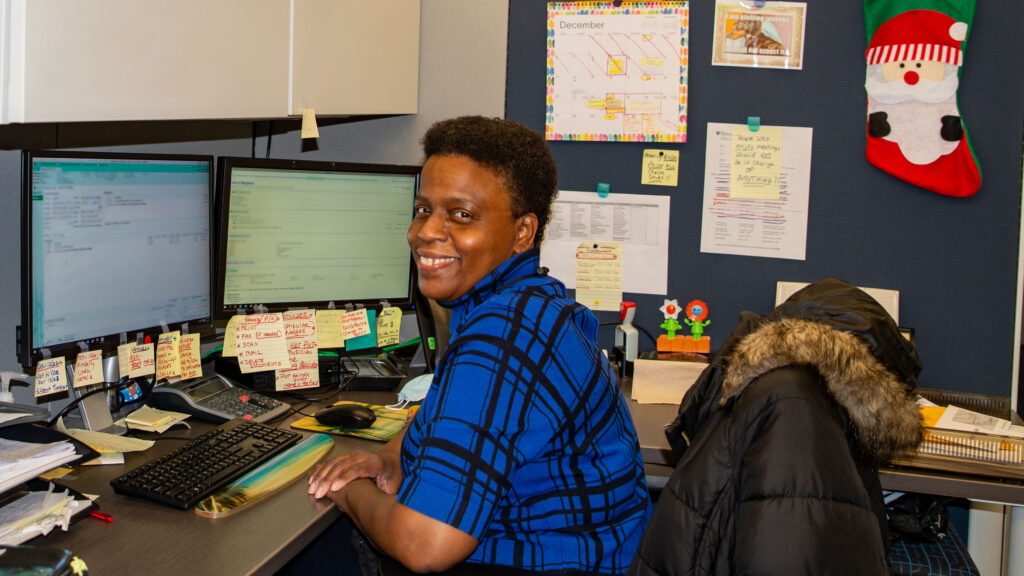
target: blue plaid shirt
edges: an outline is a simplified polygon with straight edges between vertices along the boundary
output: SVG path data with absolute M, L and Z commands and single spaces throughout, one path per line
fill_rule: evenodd
M 596 342 L 598 322 L 590 311 L 567 298 L 562 282 L 537 273 L 539 254 L 536 248 L 509 259 L 458 300 L 444 305 L 452 309 L 449 346 L 438 365 L 431 388 L 405 436 L 400 457 L 404 479 L 397 498 L 400 503 L 470 534 L 481 543 L 467 561 L 529 570 L 606 574 L 624 573 L 631 561 L 651 513 L 637 437 L 627 405 L 607 361 Z

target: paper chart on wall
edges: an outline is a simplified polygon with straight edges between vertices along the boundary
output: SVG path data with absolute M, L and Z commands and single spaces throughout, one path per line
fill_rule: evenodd
M 548 140 L 655 142 L 686 142 L 688 42 L 688 1 L 663 0 L 659 2 L 549 2 L 548 9 L 546 125 L 545 135 Z
M 550 275 L 560 280 L 570 289 L 576 289 L 576 259 L 577 249 L 581 242 L 618 242 L 622 244 L 622 292 L 663 295 L 667 294 L 669 217 L 670 197 L 666 195 L 612 194 L 602 198 L 594 192 L 569 191 L 561 190 L 557 196 L 541 247 L 541 264 L 549 269 Z
M 806 246 L 812 128 L 762 126 L 758 132 L 753 132 L 745 125 L 709 123 L 707 127 L 707 139 L 701 239 L 701 252 L 805 260 Z

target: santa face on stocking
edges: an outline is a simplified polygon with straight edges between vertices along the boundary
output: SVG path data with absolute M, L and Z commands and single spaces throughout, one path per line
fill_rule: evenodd
M 867 159 L 875 166 L 912 184 L 949 196 L 971 196 L 980 187 L 980 176 L 969 145 L 957 105 L 957 93 L 963 56 L 960 46 L 966 37 L 968 26 L 940 12 L 928 10 L 910 10 L 891 18 L 876 30 L 867 49 L 866 89 L 868 97 L 868 132 Z

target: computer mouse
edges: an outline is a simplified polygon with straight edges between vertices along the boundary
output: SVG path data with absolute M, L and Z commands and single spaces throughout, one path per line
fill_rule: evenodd
M 371 408 L 361 404 L 341 404 L 320 409 L 314 413 L 314 418 L 321 424 L 332 427 L 359 429 L 371 426 L 376 419 L 376 415 Z

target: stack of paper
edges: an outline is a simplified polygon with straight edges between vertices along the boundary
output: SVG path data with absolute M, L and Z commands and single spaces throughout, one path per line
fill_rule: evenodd
M 53 493 L 54 485 L 50 484 L 47 491 L 29 492 L 0 508 L 0 545 L 9 546 L 20 544 L 36 536 L 48 534 L 56 526 L 66 531 L 73 515 L 89 506 L 89 500 L 75 500 L 66 489 L 59 493 Z
M 176 424 L 188 418 L 189 414 L 161 410 L 147 406 L 143 406 L 126 417 L 124 421 L 127 426 L 132 429 L 153 432 L 162 433 Z
M 0 492 L 5 491 L 29 479 L 78 457 L 72 443 L 64 441 L 42 444 L 30 443 L 0 438 Z

